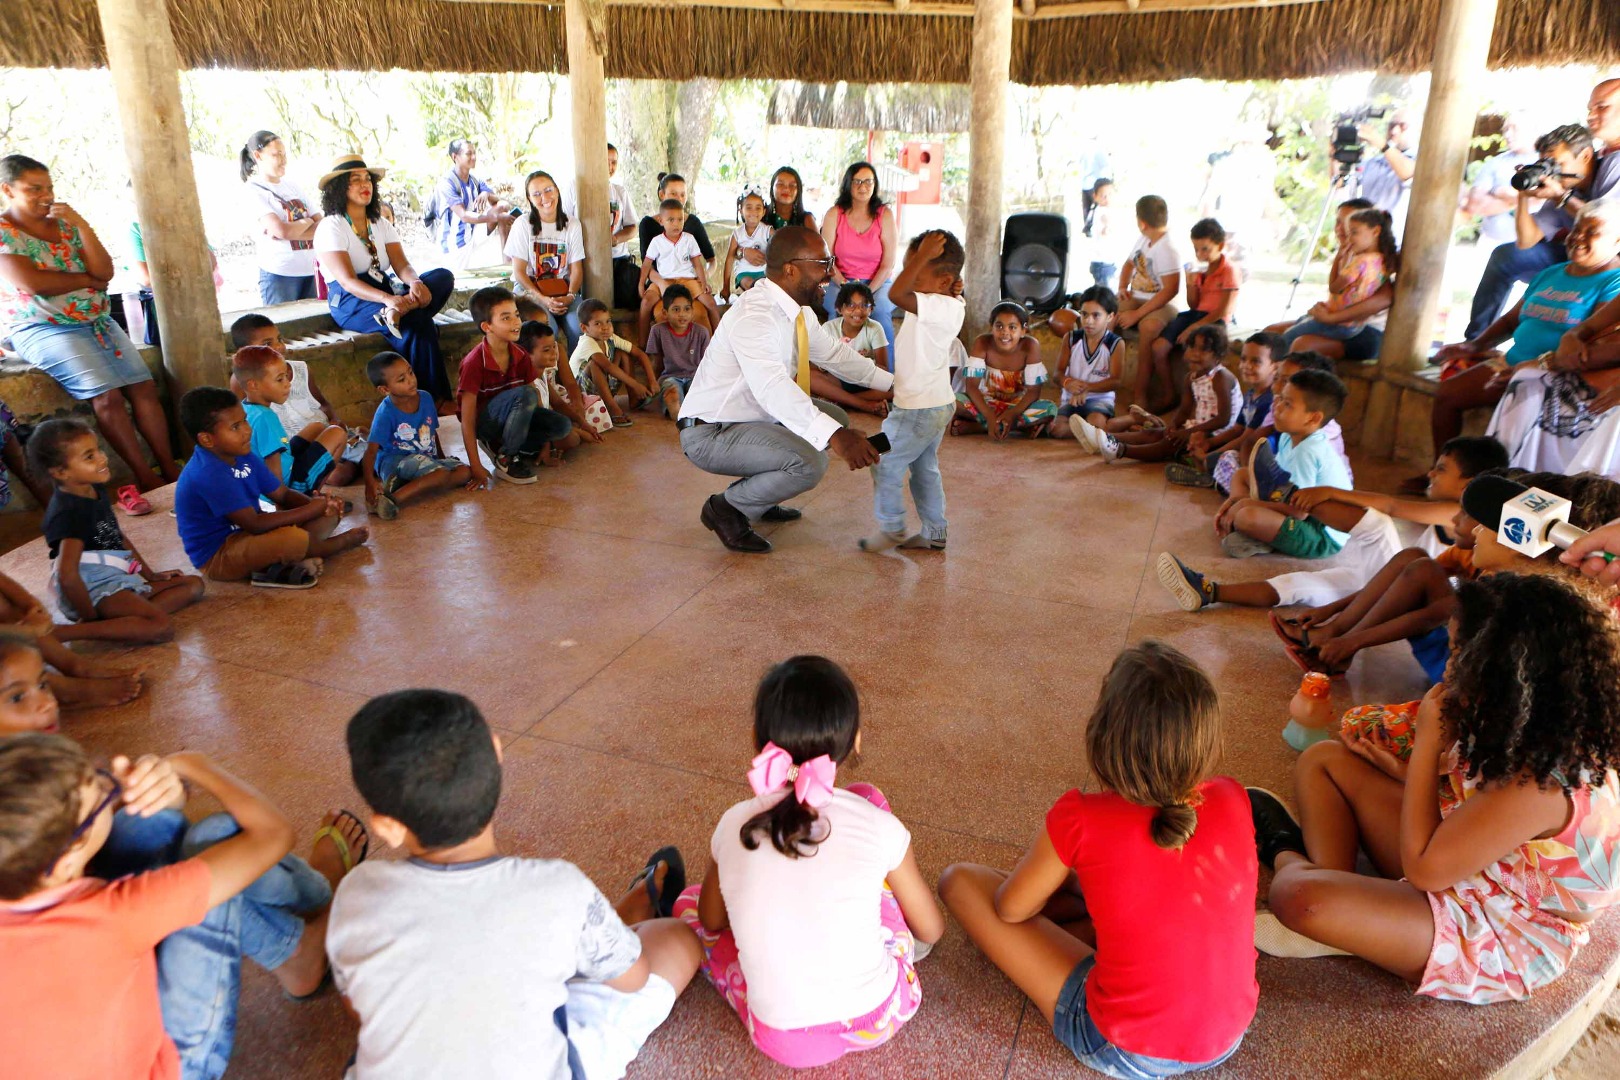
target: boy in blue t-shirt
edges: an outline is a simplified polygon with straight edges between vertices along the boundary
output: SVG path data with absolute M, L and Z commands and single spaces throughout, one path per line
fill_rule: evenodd
M 1217 515 L 1215 527 L 1227 555 L 1239 557 L 1271 551 L 1302 558 L 1323 558 L 1337 553 L 1348 538 L 1347 532 L 1330 528 L 1310 512 L 1287 501 L 1296 488 L 1328 487 L 1350 490 L 1354 487 L 1347 466 L 1321 429 L 1341 412 L 1348 390 L 1335 374 L 1314 370 L 1300 370 L 1291 376 L 1275 397 L 1272 418 L 1280 437 L 1274 463 L 1266 460 L 1265 443 L 1256 444 L 1249 469 L 1234 475 L 1231 494 Z
M 438 435 L 439 418 L 430 394 L 420 390 L 411 364 L 398 353 L 387 351 L 376 354 L 367 364 L 367 375 L 382 397 L 374 417 L 362 465 L 366 503 L 383 521 L 397 518 L 400 502 L 458 485 L 474 491 L 484 486 L 473 477 L 470 467 L 458 459 L 445 456 Z
M 287 402 L 292 386 L 292 370 L 282 354 L 268 346 L 250 346 L 239 349 L 232 357 L 233 376 L 243 392 L 243 403 L 252 434 L 251 450 L 263 460 L 277 479 L 284 480 L 290 489 L 305 495 L 318 491 L 347 447 L 347 433 L 343 427 L 314 422 L 290 437 L 273 407 Z
M 250 577 L 253 585 L 282 588 L 313 587 L 319 567 L 310 560 L 333 555 L 363 543 L 370 533 L 363 527 L 333 533 L 343 511 L 343 500 L 320 495 L 310 498 L 289 488 L 251 448 L 253 434 L 242 404 L 229 389 L 202 386 L 185 393 L 179 404 L 179 419 L 197 445 L 176 486 L 175 506 L 178 531 L 188 557 L 209 579 L 238 580 Z M 264 513 L 258 504 L 262 496 L 281 509 Z

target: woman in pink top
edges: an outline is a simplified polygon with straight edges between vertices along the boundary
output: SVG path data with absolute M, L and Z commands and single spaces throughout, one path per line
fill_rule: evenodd
M 821 234 L 836 262 L 831 275 L 835 287 L 827 289 L 824 300 L 828 320 L 838 317 L 834 302 L 840 286 L 850 281 L 862 282 L 870 288 L 874 298 L 874 309 L 870 317 L 883 331 L 892 354 L 894 346 L 893 307 L 888 295 L 892 272 L 900 249 L 896 220 L 880 196 L 875 168 L 868 162 L 860 161 L 847 168 L 841 181 L 838 199 L 822 223 Z

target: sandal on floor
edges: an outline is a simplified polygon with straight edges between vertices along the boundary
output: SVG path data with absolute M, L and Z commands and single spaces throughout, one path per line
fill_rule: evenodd
M 153 508 L 149 501 L 141 494 L 135 485 L 127 485 L 118 489 L 117 496 L 117 504 L 130 516 L 142 516 L 152 513 Z
M 666 846 L 653 853 L 649 858 L 644 868 L 630 884 L 632 889 L 639 883 L 643 883 L 656 914 L 661 917 L 671 917 L 675 901 L 686 886 L 686 874 L 683 857 L 675 846 Z M 667 870 L 662 890 L 657 890 L 655 874 L 658 863 L 665 863 Z
M 258 587 L 297 590 L 314 587 L 317 583 L 316 575 L 300 564 L 277 563 L 251 574 L 250 585 Z
M 314 835 L 311 846 L 323 839 L 329 839 L 337 849 L 346 874 L 364 861 L 369 851 L 369 832 L 362 821 L 350 811 L 343 809 L 336 813 L 332 824 L 321 826 Z M 351 852 L 347 841 L 336 826 L 345 821 L 351 822 L 359 828 L 361 836 L 358 856 Z
M 1278 616 L 1274 610 L 1267 614 L 1272 629 L 1285 646 L 1299 646 L 1308 648 L 1308 642 L 1309 628 L 1299 627 L 1297 621 Z M 1287 630 L 1289 626 L 1293 626 L 1299 630 L 1301 636 L 1297 638 Z
M 621 416 L 612 418 L 612 423 L 614 428 L 626 428 L 634 425 L 634 421 L 629 416 Z

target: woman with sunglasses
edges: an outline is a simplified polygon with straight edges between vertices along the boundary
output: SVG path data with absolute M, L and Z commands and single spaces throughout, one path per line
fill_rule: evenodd
M 835 260 L 832 278 L 835 288 L 826 291 L 827 319 L 835 318 L 836 310 L 831 306 L 839 286 L 856 280 L 871 289 L 874 299 L 873 319 L 883 331 L 891 352 L 894 348 L 893 307 L 889 297 L 891 274 L 900 252 L 896 219 L 881 197 L 875 167 L 868 162 L 860 161 L 849 166 L 842 177 L 838 198 L 822 223 L 821 234 Z
M 333 319 L 341 328 L 362 333 L 382 333 L 391 348 L 410 362 L 419 384 L 441 406 L 452 401 L 435 318 L 454 290 L 455 276 L 449 269 L 436 268 L 419 274 L 406 258 L 396 226 L 382 217 L 379 185 L 387 170 L 369 167 L 358 154 L 340 155 L 319 183 L 324 216 L 314 232 L 315 250 L 329 287 L 328 304 Z

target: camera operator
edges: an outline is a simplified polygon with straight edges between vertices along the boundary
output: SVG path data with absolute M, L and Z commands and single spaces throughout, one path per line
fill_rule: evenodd
M 1360 166 L 1359 181 L 1359 195 L 1373 203 L 1374 207 L 1391 213 L 1398 234 L 1404 224 L 1406 205 L 1415 168 L 1415 132 L 1406 111 L 1397 111 L 1389 117 L 1384 137 L 1380 137 L 1371 125 L 1362 125 L 1358 133 L 1367 149 L 1367 157 Z
M 1500 245 L 1493 251 L 1475 293 L 1465 337 L 1475 339 L 1501 315 L 1515 282 L 1527 282 L 1543 269 L 1567 260 L 1563 240 L 1582 205 L 1620 189 L 1620 100 L 1620 79 L 1609 79 L 1595 87 L 1588 102 L 1588 127 L 1563 125 L 1537 139 L 1536 148 L 1549 174 L 1531 189 L 1518 192 L 1515 214 L 1515 242 Z M 1594 151 L 1594 139 L 1602 142 L 1606 152 L 1600 156 Z

